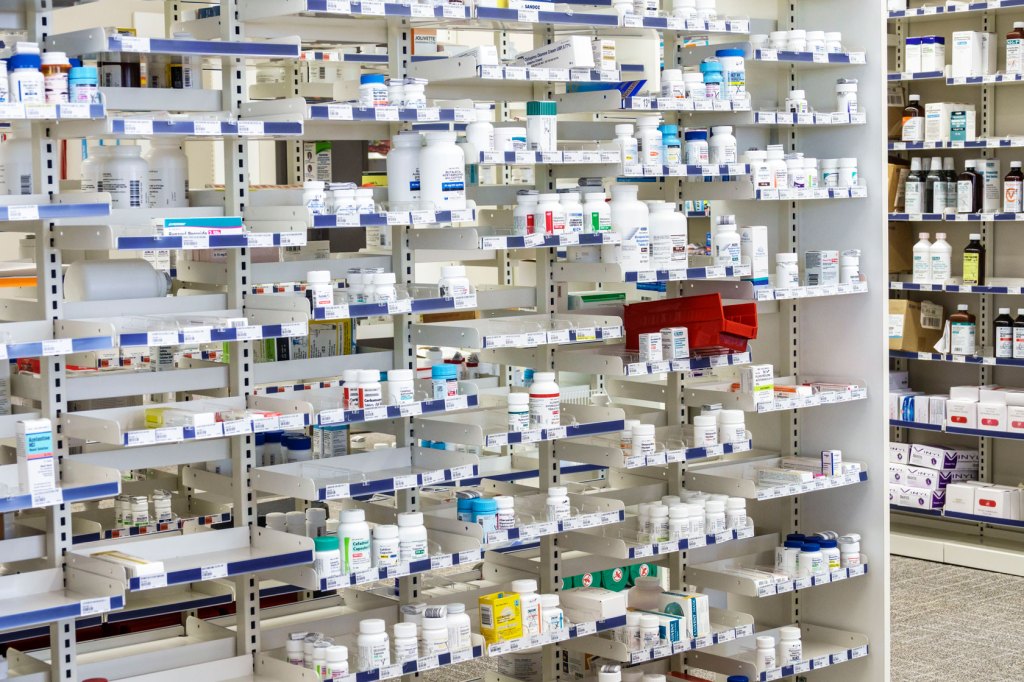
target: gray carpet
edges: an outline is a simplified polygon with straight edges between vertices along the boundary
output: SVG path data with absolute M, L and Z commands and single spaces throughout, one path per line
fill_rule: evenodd
M 1020 682 L 1024 677 L 1024 578 L 893 556 L 891 620 L 892 632 L 892 682 L 937 682 L 954 679 L 988 682 Z

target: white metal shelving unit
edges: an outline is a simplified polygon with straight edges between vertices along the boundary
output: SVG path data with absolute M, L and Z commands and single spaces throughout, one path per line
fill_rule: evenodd
M 889 217 L 892 230 L 946 232 L 955 254 L 961 254 L 969 233 L 981 233 L 989 255 L 984 286 L 913 284 L 906 273 L 891 273 L 890 297 L 935 301 L 951 312 L 957 304 L 967 303 L 978 318 L 979 354 L 972 357 L 891 351 L 891 368 L 910 372 L 910 387 L 932 393 L 946 393 L 951 385 L 1022 384 L 1018 361 L 993 358 L 993 322 L 1000 307 L 1018 308 L 1021 304 L 1019 214 L 997 212 L 953 215 L 893 213 Z M 1008 169 L 1010 160 L 1020 160 L 1021 132 L 1019 109 L 1022 102 L 1018 75 L 948 78 L 945 73 L 902 75 L 904 38 L 919 35 L 942 35 L 949 39 L 952 32 L 966 30 L 994 32 L 998 38 L 999 71 L 1004 67 L 1005 37 L 1020 9 L 1016 1 L 999 1 L 958 5 L 940 3 L 926 9 L 914 1 L 906 11 L 889 13 L 889 34 L 895 39 L 889 53 L 890 81 L 902 81 L 902 92 L 920 94 L 924 101 L 955 101 L 975 104 L 977 115 L 977 141 L 945 144 L 888 142 L 890 153 L 912 157 L 953 156 L 959 169 L 966 159 L 997 159 Z M 919 513 L 905 507 L 892 507 L 892 550 L 895 554 L 1024 576 L 1024 541 L 1019 522 L 939 512 Z M 956 445 L 979 449 L 982 455 L 979 480 L 1016 486 L 1024 475 L 1018 459 L 1021 449 L 1014 435 L 891 421 L 893 441 Z M 954 257 L 953 278 L 959 282 L 961 260 Z
M 671 587 L 693 585 L 711 594 L 713 634 L 635 653 L 600 633 L 624 626 L 624 617 L 572 625 L 562 631 L 468 650 L 349 676 L 349 682 L 407 678 L 478 659 L 543 647 L 543 680 L 575 679 L 561 657 L 591 654 L 654 671 L 707 671 L 768 680 L 813 671 L 816 679 L 888 680 L 888 525 L 884 475 L 885 319 L 884 138 L 882 9 L 811 0 L 765 4 L 719 0 L 720 20 L 690 24 L 671 18 L 616 17 L 604 2 L 582 3 L 573 12 L 335 0 L 222 0 L 201 6 L 165 1 L 165 24 L 190 30 L 195 40 L 120 36 L 102 27 L 53 34 L 54 17 L 73 0 L 0 1 L 0 18 L 46 46 L 76 56 L 111 50 L 198 55 L 220 68 L 219 89 L 181 91 L 103 88 L 103 104 L 90 107 L 1 107 L 0 118 L 34 140 L 35 194 L 0 198 L 0 230 L 36 235 L 37 296 L 0 298 L 0 356 L 39 359 L 39 375 L 17 375 L 11 383 L 21 413 L 0 419 L 0 438 L 12 439 L 17 418 L 43 414 L 59 425 L 62 496 L 0 498 L 0 514 L 17 514 L 12 534 L 0 541 L 0 579 L 0 633 L 15 680 L 63 682 L 98 676 L 116 680 L 311 680 L 311 672 L 283 663 L 280 653 L 290 630 L 321 630 L 346 640 L 366 617 L 397 621 L 401 603 L 450 601 L 435 594 L 437 572 L 458 583 L 538 577 L 542 592 L 555 592 L 573 574 L 646 563 L 668 570 Z M 611 133 L 613 123 L 652 111 L 681 126 L 735 125 L 741 148 L 775 143 L 817 158 L 858 156 L 861 185 L 844 191 L 755 191 L 745 164 L 621 168 L 614 153 L 584 149 L 482 157 L 499 182 L 469 188 L 475 205 L 461 212 L 385 211 L 349 216 L 308 216 L 294 191 L 251 188 L 257 145 L 276 139 L 289 182 L 301 181 L 302 140 L 373 140 L 414 125 L 458 126 L 471 119 L 470 100 L 494 102 L 498 121 L 511 121 L 516 102 L 558 99 L 564 140 L 576 147 Z M 750 267 L 724 268 L 694 257 L 685 269 L 636 272 L 614 264 L 567 262 L 565 248 L 616 244 L 619 235 L 513 236 L 507 211 L 523 173 L 535 188 L 552 191 L 583 177 L 640 182 L 641 198 L 711 202 L 710 215 L 736 214 L 738 224 L 767 224 L 770 252 L 860 248 L 863 282 L 779 291 L 744 282 Z M 664 66 L 694 66 L 718 45 L 745 47 L 752 106 L 669 101 L 566 87 L 654 76 L 633 63 L 604 71 L 487 66 L 466 57 L 428 59 L 412 55 L 412 28 L 430 27 L 492 38 L 502 58 L 570 31 L 664 44 Z M 58 180 L 61 141 L 112 136 L 132 140 L 161 136 L 210 141 L 227 171 L 218 190 L 193 189 L 187 210 L 111 210 L 109 195 L 84 195 Z M 625 349 L 622 306 L 570 312 L 566 295 L 596 285 L 634 300 L 718 293 L 728 300 L 757 302 L 760 333 L 748 350 L 671 362 L 643 362 Z M 261 527 L 264 512 L 362 507 L 371 522 L 392 522 L 399 511 L 425 511 L 432 542 L 430 559 L 323 580 L 312 569 L 312 541 Z M 336 379 L 344 369 L 414 368 L 423 345 L 474 350 L 499 376 L 461 382 L 459 398 L 419 401 L 399 408 L 343 409 Z M 224 263 L 177 259 L 175 297 L 87 303 L 63 301 L 62 265 L 75 259 L 156 249 L 225 251 Z M 755 560 L 788 531 L 859 531 L 868 571 L 837 572 L 809 584 L 774 585 L 772 593 L 723 577 L 722 567 Z M 339 85 L 301 82 L 301 50 L 380 45 L 387 54 L 349 54 L 337 61 L 398 76 L 427 76 L 429 98 L 449 100 L 436 108 L 370 108 L 302 99 L 312 92 L 333 96 Z M 663 543 L 640 536 L 633 507 L 687 486 L 747 498 L 749 524 L 735 530 Z M 395 446 L 336 458 L 265 466 L 255 458 L 255 434 L 268 430 L 339 425 L 394 437 Z M 502 416 L 514 366 L 553 370 L 601 399 L 565 400 L 563 426 L 510 434 Z M 74 351 L 230 342 L 226 359 L 194 353 L 169 372 L 68 376 L 64 360 Z M 354 265 L 392 268 L 402 294 L 395 304 L 335 305 L 311 310 L 301 283 L 307 270 L 327 268 L 338 278 Z M 772 362 L 783 381 L 845 374 L 853 390 L 758 408 L 727 391 L 738 365 Z M 752 463 L 840 448 L 864 470 L 802 486 L 755 486 L 747 472 Z M 254 343 L 305 335 L 313 322 L 349 320 L 359 354 L 256 363 Z M 517 526 L 491 533 L 453 519 L 436 491 L 462 482 L 516 497 Z M 314 260 L 254 263 L 253 248 L 307 245 L 311 230 L 387 231 L 391 245 Z M 145 429 L 142 403 L 109 408 L 95 401 L 150 395 L 145 404 L 269 410 L 281 415 L 192 428 Z M 751 49 L 747 36 L 774 28 L 842 29 L 850 51 L 828 57 Z M 793 623 L 804 629 L 806 662 L 755 676 L 749 659 L 754 635 Z M 113 511 L 96 500 L 172 488 L 176 520 L 132 529 L 113 529 Z M 690 416 L 707 400 L 747 411 L 747 441 L 693 448 Z M 798 116 L 778 110 L 790 88 L 805 88 L 816 102 L 832 102 L 834 79 L 859 79 L 861 113 Z M 154 219 L 240 215 L 251 232 L 245 237 L 167 238 L 148 227 Z M 465 261 L 481 281 L 471 296 L 443 299 L 425 276 L 447 261 Z M 634 416 L 656 424 L 659 447 L 649 458 L 623 458 L 616 433 Z M 180 626 L 77 642 L 76 628 L 113 624 L 127 628 L 167 614 L 181 614 Z M 115 547 L 165 564 L 163 573 L 139 578 L 92 555 Z M 547 488 L 569 484 L 573 516 L 556 524 L 542 517 Z M 255 60 L 282 64 L 284 83 L 253 83 Z M 50 647 L 28 652 L 17 642 L 50 627 Z M 487 588 L 467 584 L 460 596 L 477 624 L 476 600 Z M 229 329 L 196 319 L 245 315 L 248 325 Z M 203 620 L 198 609 L 234 603 L 235 615 Z M 465 445 L 459 452 L 423 447 L 420 439 Z M 230 475 L 205 470 L 211 460 L 231 460 Z M 0 485 L 14 472 L 0 463 Z

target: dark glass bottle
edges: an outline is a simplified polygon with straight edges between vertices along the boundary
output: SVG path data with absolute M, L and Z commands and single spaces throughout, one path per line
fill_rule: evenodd
M 994 331 L 994 345 L 995 357 L 1000 358 L 1013 358 L 1014 319 L 1010 316 L 1010 308 L 999 308 L 999 314 L 995 319 L 993 323 Z
M 985 280 L 986 250 L 982 243 L 980 234 L 970 234 L 968 243 L 964 250 L 963 259 L 963 283 L 966 285 L 985 285 Z
M 977 213 L 981 211 L 983 192 L 983 181 L 981 175 L 975 170 L 977 161 L 969 160 L 965 162 L 965 170 L 958 176 L 957 197 L 957 214 Z
M 931 162 L 930 169 L 926 176 L 925 187 L 924 212 L 929 213 L 940 213 L 944 212 L 945 197 L 944 193 L 945 186 L 942 174 L 942 159 L 939 157 L 932 157 Z
M 1013 326 L 1013 359 L 1024 359 L 1024 308 L 1017 309 L 1017 316 L 1014 321 Z

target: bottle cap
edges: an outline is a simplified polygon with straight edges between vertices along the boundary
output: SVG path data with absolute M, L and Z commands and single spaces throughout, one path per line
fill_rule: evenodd
M 816 543 L 804 543 L 803 548 L 802 546 L 802 551 L 807 552 L 815 552 L 820 551 L 820 545 Z
M 619 124 L 615 126 L 615 131 L 616 135 L 623 136 L 632 136 L 634 132 L 634 128 L 632 124 Z
M 999 315 L 1009 315 L 1010 313 L 1010 308 L 1000 308 L 998 309 Z
M 399 534 L 398 525 L 384 524 L 374 526 L 372 534 L 375 539 L 390 539 L 397 538 Z
M 447 611 L 449 615 L 454 614 L 458 614 L 465 613 L 466 608 L 464 603 L 451 603 L 447 605 Z
M 377 634 L 386 632 L 386 622 L 382 619 L 362 619 L 359 626 L 360 633 L 367 634 Z
M 417 625 L 413 622 L 400 622 L 394 624 L 394 635 L 396 639 L 415 639 L 417 636 Z
M 339 549 L 339 539 L 335 536 L 326 536 L 319 536 L 314 538 L 315 551 L 319 552 L 322 551 L 330 551 Z
M 548 115 L 552 116 L 557 115 L 557 103 L 553 101 L 527 101 L 526 112 L 528 116 L 537 115 Z
M 340 519 L 342 524 L 358 523 L 365 522 L 365 514 L 363 509 L 346 509 L 341 511 Z
M 423 526 L 423 512 L 405 512 L 397 515 L 398 527 L 414 527 Z
M 968 308 L 969 309 L 967 304 L 960 304 L 956 307 L 958 311 L 968 311 Z
M 381 74 L 362 74 L 360 77 L 360 84 L 385 84 L 385 76 Z
M 972 241 L 980 241 L 981 239 L 981 234 L 975 233 L 971 233 L 968 238 Z
M 512 581 L 510 585 L 512 591 L 520 594 L 527 593 L 535 593 L 538 589 L 536 580 L 532 579 L 521 579 Z
M 756 638 L 757 648 L 774 648 L 775 644 L 774 638 L 770 636 L 759 636 Z
M 563 497 L 567 495 L 568 491 L 567 487 L 561 486 L 553 486 L 548 488 L 548 497 Z

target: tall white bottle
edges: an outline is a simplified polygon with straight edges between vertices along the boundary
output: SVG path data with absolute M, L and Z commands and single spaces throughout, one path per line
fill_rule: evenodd
M 919 241 L 913 246 L 913 256 L 912 283 L 926 284 L 931 282 L 931 250 L 930 233 L 923 232 L 919 234 Z
M 936 284 L 945 284 L 951 277 L 951 261 L 952 249 L 950 245 L 946 240 L 946 233 L 936 233 L 936 240 L 930 247 L 931 277 L 931 283 Z
M 650 268 L 663 270 L 685 268 L 687 264 L 687 221 L 685 215 L 675 210 L 675 204 L 663 201 L 649 203 L 651 244 L 650 255 Z
M 622 245 L 602 246 L 602 261 L 610 263 L 619 263 L 626 271 L 636 271 L 650 269 L 650 252 L 649 211 L 646 205 L 637 199 L 639 185 L 625 183 L 612 185 L 610 208 L 612 230 L 621 236 Z

